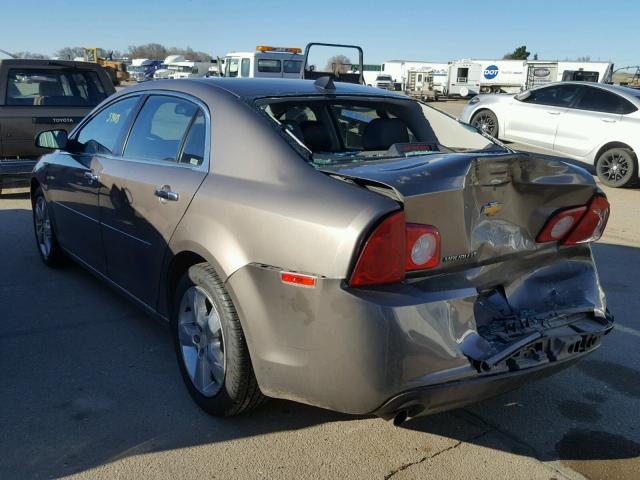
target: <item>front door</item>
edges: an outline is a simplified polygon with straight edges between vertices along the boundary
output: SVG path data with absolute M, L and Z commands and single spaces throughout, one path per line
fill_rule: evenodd
M 526 144 L 549 149 L 553 149 L 557 129 L 562 117 L 577 96 L 577 85 L 567 84 L 569 85 L 556 85 L 533 90 L 530 95 L 522 100 L 514 99 L 511 104 L 505 124 L 504 138 L 513 141 L 518 141 Z
M 170 239 L 196 191 L 206 176 L 208 165 L 208 120 L 205 108 L 197 102 L 181 97 L 162 94 L 148 96 L 132 127 L 121 157 L 101 158 L 98 172 L 101 184 L 100 199 L 102 234 L 106 256 L 108 277 L 149 306 L 154 307 L 157 297 L 162 263 Z
M 69 152 L 59 152 L 58 162 L 46 165 L 47 195 L 53 207 L 54 221 L 59 242 L 63 247 L 100 272 L 105 273 L 105 260 L 99 224 L 99 200 L 98 195 L 101 184 L 97 172 L 101 161 L 116 152 L 124 134 L 129 117 L 139 100 L 137 96 L 117 101 L 96 114 L 74 135 L 69 144 Z

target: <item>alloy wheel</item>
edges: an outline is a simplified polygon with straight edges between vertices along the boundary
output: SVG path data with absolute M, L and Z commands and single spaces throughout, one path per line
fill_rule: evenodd
M 622 153 L 616 151 L 605 154 L 598 163 L 597 168 L 598 176 L 607 181 L 608 184 L 612 186 L 617 186 L 624 185 L 627 181 L 631 171 L 631 166 L 627 157 Z
M 472 123 L 473 126 L 488 134 L 488 135 L 495 136 L 497 128 L 496 122 L 492 115 L 488 113 L 479 113 L 474 119 Z
M 36 200 L 34 211 L 36 234 L 38 245 L 39 248 L 43 257 L 48 258 L 51 252 L 52 242 L 52 236 L 51 223 L 46 203 L 43 196 L 38 196 Z
M 219 314 L 209 294 L 199 286 L 192 286 L 186 290 L 181 300 L 178 319 L 178 329 L 179 339 L 184 365 L 195 388 L 204 396 L 213 397 L 219 392 L 223 384 L 225 375 L 225 357 L 222 327 Z

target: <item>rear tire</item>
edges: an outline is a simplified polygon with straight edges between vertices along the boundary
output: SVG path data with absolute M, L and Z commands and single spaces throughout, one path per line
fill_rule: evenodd
M 40 256 L 45 265 L 54 268 L 62 266 L 68 263 L 68 258 L 58 243 L 55 232 L 54 224 L 49 212 L 49 208 L 43 193 L 41 187 L 37 187 L 34 192 L 32 208 L 33 208 L 33 219 L 36 242 Z
M 484 109 L 474 114 L 470 121 L 471 125 L 493 137 L 497 139 L 498 137 L 499 129 L 497 116 L 490 110 Z
M 171 327 L 179 368 L 184 382 L 193 400 L 207 413 L 217 416 L 233 416 L 250 411 L 265 401 L 256 381 L 245 337 L 235 307 L 222 282 L 213 268 L 207 263 L 192 265 L 179 282 L 175 293 L 173 310 L 171 318 Z
M 636 155 L 631 149 L 618 147 L 609 149 L 602 153 L 596 160 L 596 173 L 601 182 L 610 187 L 617 188 L 633 186 L 638 183 L 638 164 Z

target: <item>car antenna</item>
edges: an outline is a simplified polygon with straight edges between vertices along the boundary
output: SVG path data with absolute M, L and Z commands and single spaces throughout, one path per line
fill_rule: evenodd
M 321 89 L 330 90 L 334 90 L 336 89 L 335 85 L 331 76 L 324 76 L 317 78 L 314 82 L 314 86 Z

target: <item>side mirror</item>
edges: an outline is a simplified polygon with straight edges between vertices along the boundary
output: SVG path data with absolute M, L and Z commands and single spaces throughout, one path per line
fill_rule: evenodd
M 64 150 L 67 146 L 68 142 L 68 135 L 66 130 L 50 130 L 41 132 L 36 136 L 36 140 L 35 142 L 37 147 L 48 149 L 60 149 Z

